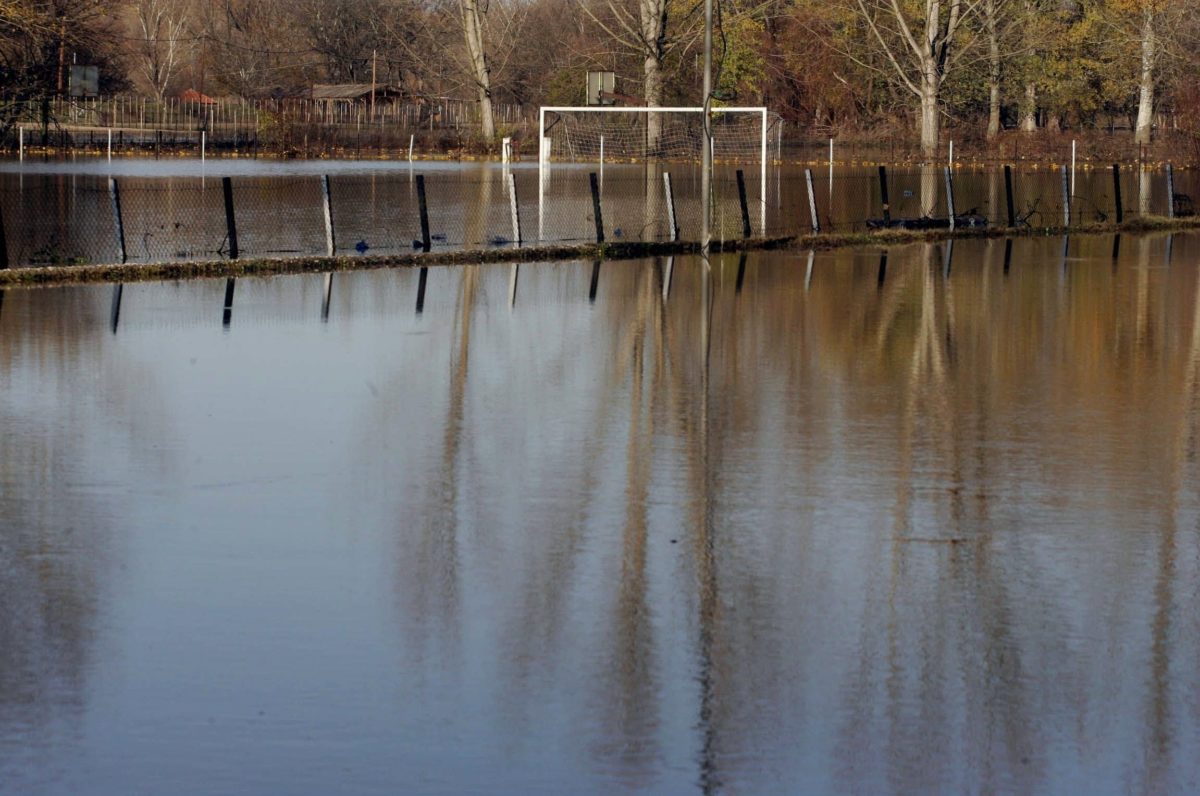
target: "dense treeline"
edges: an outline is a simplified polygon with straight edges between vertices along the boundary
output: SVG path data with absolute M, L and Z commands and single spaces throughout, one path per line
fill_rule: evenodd
M 703 5 L 691 0 L 0 0 L 0 92 L 5 100 L 30 100 L 62 94 L 71 63 L 99 65 L 102 93 L 135 92 L 161 98 L 191 87 L 209 95 L 303 96 L 313 83 L 388 83 L 417 96 L 465 96 L 480 102 L 483 139 L 496 136 L 489 105 L 496 100 L 530 105 L 583 103 L 587 69 L 614 70 L 625 102 L 697 104 L 700 100 Z M 1165 110 L 1176 125 L 1192 125 L 1200 100 L 1196 85 L 1200 60 L 1194 53 L 1200 0 L 721 0 L 717 4 L 715 97 L 717 101 L 768 105 L 793 124 L 823 132 L 906 130 L 930 153 L 947 123 L 993 138 L 1003 129 L 1129 128 L 1139 142 L 1148 142 Z

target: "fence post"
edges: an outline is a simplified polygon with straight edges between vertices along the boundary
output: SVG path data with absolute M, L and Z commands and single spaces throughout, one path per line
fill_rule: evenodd
M 336 244 L 333 223 L 333 217 L 330 182 L 328 174 L 321 177 L 321 184 L 323 203 L 323 214 L 325 227 L 326 245 L 327 256 L 331 257 L 335 256 L 336 248 Z
M 424 175 L 416 175 L 416 185 L 418 200 L 419 218 L 421 230 L 421 241 L 423 250 L 428 253 L 431 249 L 431 238 L 429 225 L 428 210 L 426 197 Z
M 1071 223 L 1071 205 L 1070 188 L 1068 170 L 1066 166 L 1062 166 L 1060 169 L 1062 185 L 1063 213 L 1063 223 L 1064 227 L 1069 227 Z
M 596 243 L 604 243 L 604 233 L 601 202 L 597 175 L 594 171 L 589 174 L 591 192 L 593 203 L 593 210 L 595 225 Z
M 736 171 L 736 178 L 742 222 L 743 234 L 743 238 L 748 238 L 752 235 L 744 177 L 744 172 L 740 169 Z
M 679 241 L 679 230 L 676 213 L 671 177 L 669 172 L 664 172 L 663 175 L 665 198 L 668 218 L 670 241 Z
M 1116 223 L 1123 223 L 1124 217 L 1120 178 L 1120 168 L 1119 164 L 1112 164 L 1113 181 Z
M 1166 166 L 1168 210 L 1168 218 L 1173 220 L 1175 217 L 1175 201 L 1174 178 L 1173 165 L 1169 162 Z
M 108 184 L 110 197 L 114 214 L 115 227 L 119 249 L 120 261 L 123 264 L 127 262 L 127 254 L 122 212 L 120 198 L 119 187 L 117 181 L 113 178 L 109 178 Z
M 230 260 L 239 259 L 239 251 L 236 226 L 232 185 L 231 177 L 222 177 L 227 233 L 229 244 Z M 229 297 L 232 298 L 232 289 L 229 289 Z
M 522 236 L 519 212 L 519 207 L 517 191 L 515 179 L 515 175 L 510 171 L 508 174 L 508 182 L 513 242 L 516 247 L 522 246 Z
M 819 216 L 816 202 L 813 175 L 811 169 L 805 169 L 805 176 L 810 214 L 811 229 L 814 234 L 820 234 Z
M 954 196 L 952 172 L 950 167 L 945 167 L 944 172 L 949 229 L 952 231 L 956 228 L 956 216 Z
M 891 220 L 889 196 L 887 178 L 887 171 L 885 166 L 879 166 L 878 171 L 881 195 L 883 219 L 885 227 L 890 227 Z
M 1008 224 L 1010 228 L 1015 227 L 1016 223 L 1013 188 L 1012 169 L 1010 165 L 1005 165 L 1004 170 Z

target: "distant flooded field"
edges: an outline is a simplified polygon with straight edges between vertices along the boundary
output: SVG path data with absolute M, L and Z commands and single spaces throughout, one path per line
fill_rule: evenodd
M 1200 235 L 993 240 L 821 253 L 778 252 L 700 259 L 414 269 L 262 279 L 13 291 L 0 294 L 0 789 L 4 794 L 923 793 L 1193 793 L 1200 787 L 1200 487 L 1196 451 L 1200 401 Z

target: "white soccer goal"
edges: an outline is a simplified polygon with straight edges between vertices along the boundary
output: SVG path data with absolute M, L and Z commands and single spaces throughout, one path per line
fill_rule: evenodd
M 682 162 L 700 162 L 704 143 L 704 107 L 685 107 L 548 106 L 540 108 L 538 141 L 539 185 L 543 184 L 551 163 L 578 164 L 595 163 L 602 170 L 605 163 Z M 781 130 L 778 118 L 764 107 L 714 107 L 709 109 L 713 163 L 756 165 L 759 169 L 761 195 L 760 206 L 766 208 L 767 170 L 772 135 L 778 137 Z M 539 190 L 539 211 L 544 201 Z

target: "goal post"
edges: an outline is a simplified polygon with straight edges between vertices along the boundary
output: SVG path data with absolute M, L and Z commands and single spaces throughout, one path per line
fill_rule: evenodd
M 616 106 L 544 106 L 539 108 L 537 145 L 540 186 L 544 186 L 551 163 L 579 164 L 594 163 L 602 167 L 607 162 L 700 162 L 705 141 L 705 107 Z M 712 155 L 714 163 L 758 165 L 762 205 L 765 214 L 770 131 L 779 130 L 766 107 L 709 107 Z M 542 192 L 539 188 L 539 211 L 543 203 Z

